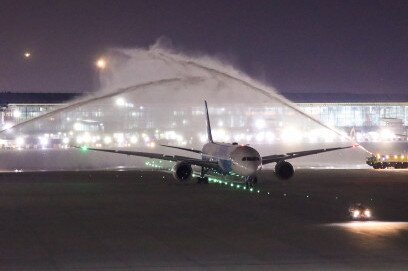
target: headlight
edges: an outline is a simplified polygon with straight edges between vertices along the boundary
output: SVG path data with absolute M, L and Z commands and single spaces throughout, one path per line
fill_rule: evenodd
M 366 217 L 370 217 L 371 215 L 371 214 L 370 210 L 365 210 L 364 213 Z
M 359 210 L 355 210 L 354 212 L 353 210 L 353 217 L 356 218 L 360 215 L 360 211 Z

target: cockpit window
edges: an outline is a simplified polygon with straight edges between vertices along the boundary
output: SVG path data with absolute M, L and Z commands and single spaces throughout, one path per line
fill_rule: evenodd
M 243 156 L 242 161 L 259 161 L 259 157 L 244 157 Z

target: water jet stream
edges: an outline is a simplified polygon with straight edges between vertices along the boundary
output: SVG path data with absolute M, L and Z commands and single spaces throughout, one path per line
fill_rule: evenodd
M 343 133 L 337 129 L 328 125 L 309 115 L 304 112 L 294 104 L 289 101 L 280 95 L 253 85 L 249 82 L 229 74 L 193 61 L 191 60 L 186 60 L 176 59 L 164 53 L 158 52 L 157 54 L 166 60 L 166 58 L 184 65 L 191 65 L 200 69 L 202 69 L 210 73 L 215 73 L 226 78 L 236 81 L 258 92 L 271 99 L 277 100 L 286 106 L 290 107 L 293 110 L 303 116 L 328 129 L 345 138 L 354 144 L 355 144 L 351 138 Z M 363 146 L 359 145 L 357 146 L 366 152 L 371 154 L 372 153 L 363 147 Z
M 126 71 L 128 75 L 133 76 L 138 75 L 140 78 L 151 81 L 141 83 L 127 82 L 128 86 L 126 84 L 126 78 L 122 76 L 118 78 L 120 85 L 115 87 L 116 91 L 111 92 L 94 97 L 87 98 L 74 102 L 55 110 L 0 131 L 0 134 L 8 130 L 19 128 L 34 122 L 44 119 L 52 117 L 60 113 L 87 105 L 91 103 L 114 97 L 123 94 L 131 93 L 137 91 L 143 91 L 146 87 L 163 86 L 174 83 L 180 83 L 191 84 L 178 88 L 178 90 L 188 90 L 189 86 L 196 86 L 198 81 L 199 82 L 214 79 L 216 84 L 216 90 L 225 83 L 229 87 L 234 86 L 237 82 L 239 86 L 243 86 L 247 90 L 252 90 L 257 93 L 261 97 L 265 97 L 269 100 L 276 101 L 315 123 L 322 127 L 326 128 L 340 136 L 347 139 L 352 142 L 351 138 L 335 128 L 328 125 L 305 113 L 294 104 L 265 86 L 258 86 L 259 84 L 244 75 L 236 74 L 203 64 L 199 59 L 195 60 L 182 55 L 171 54 L 161 49 L 153 48 L 149 50 L 138 50 L 142 57 L 141 61 L 147 61 L 147 66 L 153 64 L 152 60 L 158 60 L 165 64 L 150 66 L 151 70 L 145 69 L 145 63 L 141 62 L 143 66 L 136 62 L 136 67 L 142 70 L 146 76 L 141 75 L 137 73 L 133 73 L 132 66 Z M 162 68 L 169 73 L 164 75 L 160 73 Z M 161 78 L 154 78 L 157 73 Z M 230 90 L 224 85 L 223 90 Z M 365 151 L 369 152 L 361 146 L 358 146 Z M 172 92 L 168 95 L 174 95 Z M 130 53 L 128 56 L 133 57 Z M 209 94 L 204 94 L 203 97 Z M 163 77 L 170 77 L 164 79 Z M 197 70 L 199 71 L 197 76 Z
M 141 90 L 146 87 L 163 85 L 177 82 L 181 82 L 184 80 L 180 78 L 171 78 L 169 79 L 165 79 L 149 82 L 144 83 L 133 86 L 122 88 L 114 92 L 99 96 L 95 97 L 91 97 L 77 102 L 72 103 L 42 115 L 17 124 L 11 127 L 5 128 L 7 129 L 0 130 L 0 134 L 13 129 L 18 128 L 43 119 L 47 118 L 52 117 L 66 110 L 72 110 L 90 103 L 114 97 L 115 96 L 132 92 L 139 90 Z

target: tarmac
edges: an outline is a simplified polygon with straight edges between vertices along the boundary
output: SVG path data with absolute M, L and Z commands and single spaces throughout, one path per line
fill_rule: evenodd
M 290 181 L 279 181 L 271 170 L 260 173 L 258 186 L 252 191 L 244 190 L 242 186 L 220 183 L 215 179 L 210 184 L 182 183 L 175 181 L 169 173 L 149 170 L 99 171 L 73 171 L 0 173 L 0 270 L 406 270 L 408 266 L 408 170 L 338 169 L 299 169 Z M 360 201 L 372 210 L 373 221 L 352 222 L 348 213 L 349 205 Z

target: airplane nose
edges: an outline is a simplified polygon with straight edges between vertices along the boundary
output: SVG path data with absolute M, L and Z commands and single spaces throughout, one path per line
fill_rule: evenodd
M 241 147 L 236 149 L 232 155 L 233 161 L 235 162 L 233 166 L 233 170 L 239 174 L 242 175 L 248 176 L 253 174 L 258 170 L 260 165 L 261 165 L 261 158 L 258 152 L 254 149 L 248 146 L 243 146 Z

